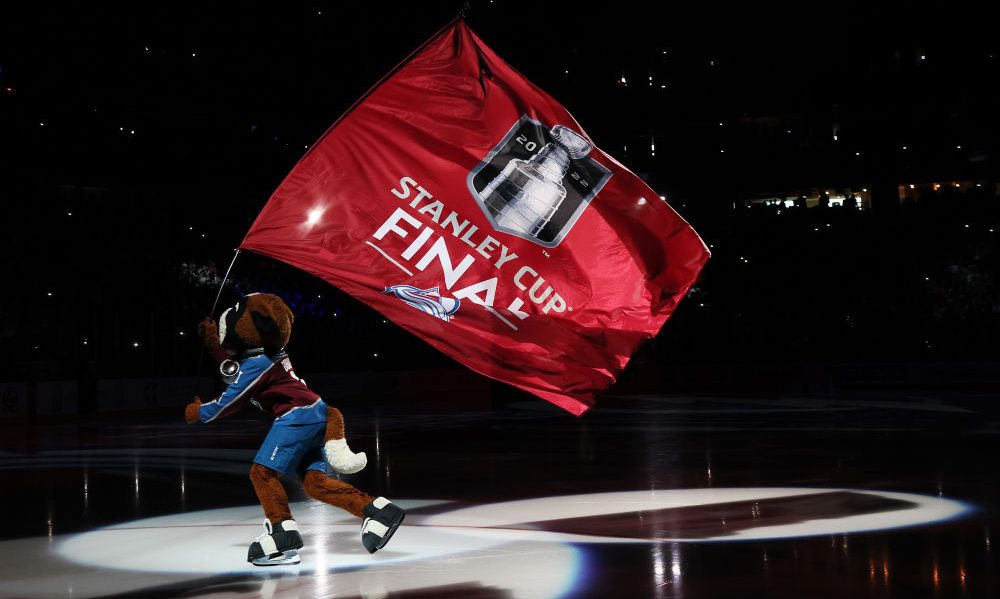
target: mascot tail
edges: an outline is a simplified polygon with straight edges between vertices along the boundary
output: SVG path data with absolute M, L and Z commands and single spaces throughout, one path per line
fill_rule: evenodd
M 343 416 L 337 408 L 328 407 L 327 424 L 324 448 L 324 456 L 329 465 L 337 472 L 343 474 L 353 474 L 363 469 L 367 463 L 367 458 L 364 452 L 355 453 L 350 450 L 345 439 L 345 426 Z

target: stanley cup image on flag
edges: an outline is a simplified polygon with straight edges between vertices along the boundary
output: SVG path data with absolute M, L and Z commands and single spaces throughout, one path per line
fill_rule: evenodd
M 695 281 L 710 254 L 695 230 L 638 177 L 598 148 L 567 110 L 499 58 L 459 18 L 422 45 L 331 126 L 296 165 L 260 212 L 239 248 L 276 258 L 318 276 L 376 309 L 387 318 L 469 368 L 532 393 L 579 416 L 594 405 L 595 395 L 613 383 L 641 342 L 656 334 Z

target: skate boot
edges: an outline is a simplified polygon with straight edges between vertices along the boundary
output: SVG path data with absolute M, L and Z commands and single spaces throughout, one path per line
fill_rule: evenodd
M 292 520 L 287 520 L 273 525 L 266 519 L 264 523 L 265 532 L 254 540 L 251 544 L 248 551 L 248 561 L 257 566 L 269 566 L 274 565 L 297 564 L 301 561 L 297 551 L 303 544 L 296 522 Z
M 361 534 L 362 542 L 368 553 L 373 553 L 382 548 L 389 540 L 405 517 L 405 511 L 383 497 L 379 497 L 363 509 L 364 519 Z

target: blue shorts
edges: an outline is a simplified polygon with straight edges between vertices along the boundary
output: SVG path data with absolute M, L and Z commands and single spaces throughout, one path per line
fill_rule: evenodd
M 294 472 L 302 476 L 307 470 L 315 470 L 327 474 L 327 464 L 322 452 L 326 428 L 327 406 L 321 399 L 311 406 L 293 409 L 275 420 L 253 462 L 284 474 Z

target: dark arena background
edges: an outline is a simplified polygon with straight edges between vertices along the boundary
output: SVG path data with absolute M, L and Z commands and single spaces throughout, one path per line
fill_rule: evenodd
M 497 2 L 470 2 L 467 23 L 501 57 L 568 108 L 598 146 L 644 179 L 700 233 L 713 254 L 693 289 L 657 337 L 643 344 L 621 377 L 582 418 L 462 367 L 344 293 L 283 263 L 243 251 L 222 293 L 221 307 L 251 290 L 283 296 L 298 317 L 290 346 L 298 374 L 346 416 L 352 448 L 368 453 L 369 467 L 345 479 L 399 502 L 410 513 L 390 545 L 372 556 L 362 550 L 355 520 L 288 487 L 306 541 L 301 565 L 256 569 L 243 559 L 263 517 L 246 473 L 269 422 L 250 410 L 211 426 L 185 426 L 182 410 L 195 394 L 211 399 L 222 389 L 194 328 L 208 314 L 235 248 L 274 189 L 312 143 L 362 94 L 460 11 L 461 3 L 19 3 L 0 10 L 0 197 L 3 209 L 0 313 L 0 449 L 5 508 L 0 524 L 0 597 L 351 597 L 376 598 L 627 597 L 995 597 L 1000 595 L 997 552 L 992 550 L 1000 498 L 994 458 L 1000 448 L 1000 44 L 984 8 L 870 4 L 680 8 L 643 3 Z

